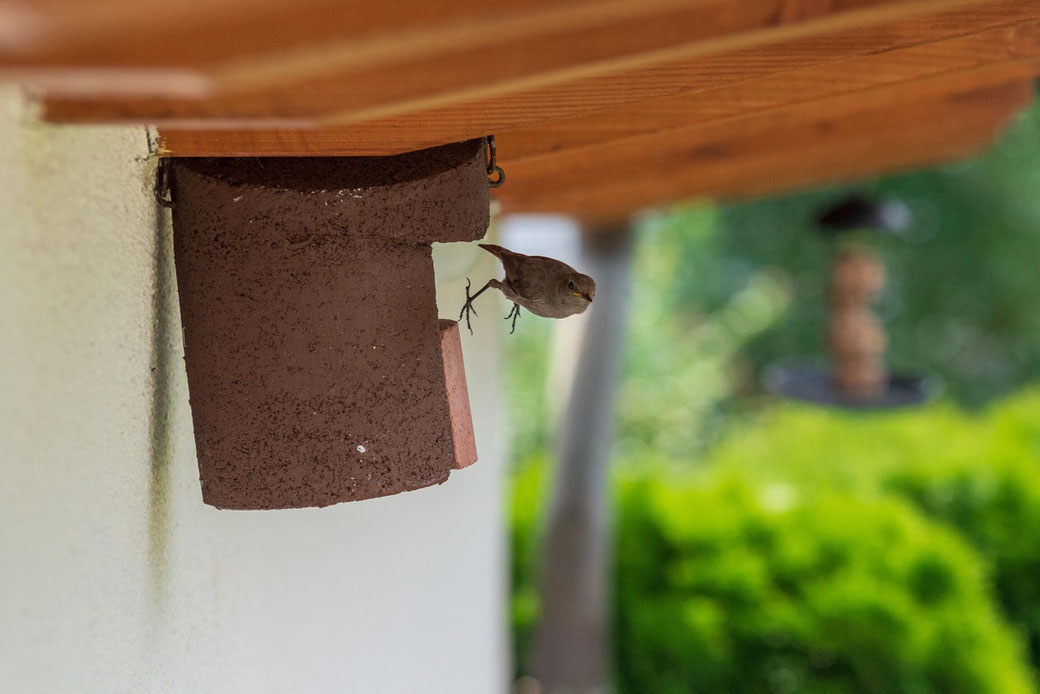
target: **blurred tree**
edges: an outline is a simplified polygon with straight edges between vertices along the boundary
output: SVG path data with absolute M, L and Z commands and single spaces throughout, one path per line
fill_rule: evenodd
M 879 498 L 893 493 L 965 535 L 990 563 L 1005 613 L 1037 643 L 1040 609 L 1033 578 L 1040 563 L 1040 484 L 1030 476 L 1038 456 L 980 444 L 972 419 L 950 409 L 925 409 L 912 424 L 869 429 L 874 417 L 847 418 L 814 410 L 782 409 L 783 425 L 756 425 L 757 419 L 734 419 L 733 413 L 756 412 L 758 372 L 774 360 L 822 355 L 828 246 L 810 224 L 819 207 L 848 192 L 847 188 L 832 189 L 722 207 L 692 206 L 644 223 L 637 238 L 632 323 L 620 388 L 617 456 L 625 468 L 648 467 L 668 481 L 709 451 L 710 444 L 736 423 L 738 428 L 710 458 L 711 467 L 724 467 L 728 455 L 750 463 L 738 473 L 757 484 L 770 481 L 769 471 L 786 470 L 783 483 L 768 487 L 773 495 L 821 490 L 821 498 L 798 497 L 802 507 L 826 502 L 827 512 L 799 511 L 799 523 L 843 525 L 843 502 L 833 502 L 836 488 L 860 511 L 850 525 L 881 524 L 906 530 L 906 546 L 918 552 L 921 533 L 951 547 L 920 520 L 877 520 L 863 506 L 897 507 Z M 990 154 L 947 168 L 892 177 L 859 187 L 872 195 L 900 197 L 915 219 L 904 237 L 882 244 L 891 280 L 878 308 L 890 333 L 890 365 L 938 374 L 959 403 L 977 407 L 1040 375 L 1040 281 L 1040 105 L 1025 113 Z M 520 652 L 526 652 L 540 608 L 530 579 L 538 549 L 540 464 L 549 445 L 552 412 L 545 401 L 549 323 L 535 321 L 508 343 L 508 382 L 519 483 L 514 501 L 514 611 Z M 932 650 L 911 663 L 881 650 L 880 641 L 896 642 L 917 630 L 895 616 L 876 627 L 878 668 L 896 668 L 876 681 L 848 661 L 845 680 L 791 689 L 788 674 L 776 675 L 769 691 L 923 691 L 1006 692 L 1021 690 L 1022 677 L 1013 661 L 994 652 L 989 642 L 1009 646 L 1005 629 L 988 617 L 963 627 L 982 655 L 973 661 L 963 641 L 930 641 Z M 696 658 L 735 638 L 726 630 L 718 643 L 669 639 L 656 642 L 654 658 Z M 857 574 L 856 581 L 907 605 L 899 573 Z M 899 531 L 878 537 L 865 530 L 859 539 L 850 533 L 841 540 L 883 563 L 875 547 L 898 541 Z M 946 634 L 954 614 L 986 609 L 973 597 L 956 608 L 957 597 L 930 630 Z M 945 567 L 936 574 L 959 575 L 963 546 L 937 561 Z M 956 663 L 957 684 L 946 682 L 933 653 Z M 718 507 L 709 498 L 690 496 L 701 522 Z M 865 594 L 848 597 L 882 616 L 887 609 Z M 814 674 L 813 647 L 808 647 L 809 671 L 785 664 L 798 678 Z M 717 621 L 726 615 L 693 606 L 688 614 Z M 655 590 L 669 591 L 669 576 L 655 575 Z M 1005 682 L 992 673 L 983 661 L 1007 669 Z M 905 510 L 879 512 L 879 518 L 914 516 Z M 669 691 L 659 680 L 635 691 Z M 631 535 L 618 560 L 624 563 L 636 540 Z M 672 546 L 655 560 L 667 564 L 678 550 Z M 806 525 L 809 545 L 823 535 Z M 635 613 L 643 597 L 619 608 Z M 636 632 L 623 629 L 619 649 Z M 777 658 L 767 637 L 762 653 Z M 731 689 L 680 689 L 676 691 L 727 691 Z M 863 422 L 862 436 L 849 435 Z M 1009 455 L 1017 462 L 1000 466 Z
M 771 199 L 716 207 L 700 204 L 676 208 L 670 214 L 644 221 L 638 231 L 634 269 L 633 314 L 618 402 L 618 457 L 690 458 L 707 449 L 736 414 L 754 404 L 761 371 L 775 360 L 822 357 L 829 246 L 811 224 L 817 211 L 849 190 L 834 188 Z M 976 407 L 1040 375 L 1040 252 L 1040 103 L 1021 115 L 990 154 L 945 168 L 891 177 L 857 187 L 876 195 L 896 197 L 908 204 L 914 219 L 905 234 L 878 244 L 889 268 L 889 284 L 878 308 L 891 340 L 887 361 L 895 368 L 940 376 L 953 399 Z M 510 399 L 514 411 L 516 458 L 523 461 L 548 445 L 549 413 L 543 401 L 549 325 L 533 325 L 509 343 Z
M 1028 643 L 1033 666 L 1040 672 L 1040 516 L 1040 391 L 1030 390 L 1003 401 L 984 412 L 970 416 L 946 406 L 865 416 L 791 405 L 768 413 L 760 423 L 732 432 L 706 460 L 710 468 L 735 472 L 803 499 L 824 490 L 837 489 L 860 496 L 893 495 L 910 502 L 917 510 L 950 526 L 971 543 L 987 563 L 1002 610 Z
M 617 520 L 616 663 L 623 691 L 914 692 L 1003 692 L 1022 690 L 1021 654 L 1028 643 L 1035 666 L 1040 666 L 1040 587 L 1040 391 L 1026 391 L 980 413 L 968 414 L 946 404 L 870 416 L 789 404 L 732 429 L 693 474 L 688 461 L 663 462 L 655 456 L 617 468 L 614 487 L 622 510 Z M 532 582 L 544 465 L 534 461 L 515 474 L 513 507 L 514 557 L 513 614 L 517 649 L 525 653 L 540 606 Z M 992 611 L 999 607 L 1019 638 Z M 830 601 L 819 602 L 819 592 L 833 591 Z
M 741 262 L 741 267 L 719 272 L 709 268 L 717 258 L 726 263 L 717 248 L 724 238 L 717 231 L 717 209 L 703 205 L 680 216 L 649 220 L 641 226 L 635 265 L 632 326 L 627 343 L 624 377 L 618 401 L 619 457 L 654 455 L 669 458 L 690 458 L 703 450 L 719 432 L 735 393 L 747 390 L 747 381 L 753 377 L 740 356 L 748 340 L 774 327 L 785 316 L 791 291 L 778 272 Z M 712 307 L 706 307 L 698 283 L 711 283 Z
M 942 168 L 881 179 L 857 188 L 881 197 L 896 197 L 907 204 L 914 218 L 904 237 L 884 243 L 881 250 L 890 270 L 890 284 L 878 307 L 890 334 L 889 362 L 893 367 L 939 374 L 952 396 L 964 404 L 979 405 L 1040 374 L 1040 253 L 1040 104 L 1021 115 L 992 151 L 979 158 Z M 757 372 L 773 360 L 821 355 L 828 246 L 811 225 L 817 209 L 849 191 L 845 188 L 833 188 L 765 200 L 723 206 L 707 241 L 703 241 L 701 210 L 677 210 L 673 223 L 690 230 L 690 248 L 703 255 L 689 264 L 685 281 L 676 287 L 679 302 L 706 312 L 720 311 L 735 293 L 765 268 L 772 268 L 773 276 L 788 279 L 795 295 L 788 316 L 751 338 L 746 350 Z
M 805 500 L 731 476 L 720 481 L 684 481 L 661 476 L 648 481 L 624 483 L 621 489 L 616 586 L 618 683 L 620 691 L 686 694 L 723 692 L 825 694 L 1006 694 L 1031 692 L 1031 679 L 1019 656 L 1020 647 L 995 610 L 985 583 L 983 565 L 957 536 L 921 518 L 904 505 L 888 499 L 862 500 L 829 491 Z

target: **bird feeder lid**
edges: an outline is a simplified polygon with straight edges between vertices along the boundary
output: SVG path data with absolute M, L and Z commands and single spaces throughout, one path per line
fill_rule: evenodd
M 898 233 L 906 228 L 910 220 L 909 210 L 904 204 L 896 200 L 873 200 L 857 193 L 838 203 L 823 210 L 817 217 L 817 223 L 823 233 L 836 235 L 844 232 L 868 230 Z

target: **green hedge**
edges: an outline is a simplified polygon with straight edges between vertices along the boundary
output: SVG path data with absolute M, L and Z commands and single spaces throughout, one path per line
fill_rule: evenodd
M 787 405 L 726 438 L 693 478 L 687 465 L 666 466 L 628 461 L 620 467 L 639 474 L 617 480 L 616 668 L 620 692 L 1029 692 L 1031 675 L 1023 665 L 1023 644 L 1030 643 L 1034 664 L 1040 624 L 1040 393 L 1031 391 L 980 414 L 970 415 L 941 406 L 889 415 L 851 415 Z M 514 481 L 514 623 L 520 672 L 538 611 L 532 580 L 543 464 L 527 465 Z
M 888 415 L 856 416 L 799 407 L 784 407 L 757 425 L 733 434 L 709 459 L 708 466 L 742 473 L 764 483 L 786 485 L 804 495 L 820 489 L 841 489 L 863 496 L 895 494 L 928 516 L 947 524 L 973 545 L 989 566 L 999 601 L 1008 620 L 1018 628 L 1029 645 L 1033 666 L 1040 667 L 1040 392 L 1031 389 L 1006 400 L 986 412 L 969 415 L 943 406 Z
M 1010 693 L 1031 691 L 1030 675 L 1018 654 L 1019 645 L 990 600 L 981 562 L 960 539 L 893 499 L 862 500 L 838 493 L 826 493 L 801 503 L 784 488 L 756 488 L 734 479 L 705 486 L 660 478 L 621 486 L 617 551 L 615 643 L 619 691 L 663 694 L 700 692 L 839 693 Z
M 509 523 L 511 546 L 510 606 L 515 675 L 519 677 L 527 672 L 525 668 L 529 661 L 534 629 L 540 614 L 535 578 L 540 548 L 539 540 L 543 529 L 541 513 L 543 499 L 545 494 L 544 483 L 547 460 L 535 457 L 511 477 L 511 490 L 510 519 Z

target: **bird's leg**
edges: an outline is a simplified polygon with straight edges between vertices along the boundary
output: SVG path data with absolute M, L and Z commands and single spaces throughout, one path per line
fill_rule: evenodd
M 512 322 L 510 334 L 513 334 L 515 331 L 515 327 L 516 321 L 520 316 L 520 307 L 518 303 L 514 303 L 512 308 L 509 313 L 505 318 L 507 320 L 512 318 Z
M 466 294 L 466 302 L 460 311 L 459 320 L 460 322 L 465 314 L 467 327 L 472 335 L 473 332 L 470 323 L 470 311 L 475 315 L 478 315 L 471 303 L 481 294 L 494 284 L 495 280 L 491 280 L 486 284 L 479 291 L 472 295 L 470 293 L 471 281 L 467 277 Z

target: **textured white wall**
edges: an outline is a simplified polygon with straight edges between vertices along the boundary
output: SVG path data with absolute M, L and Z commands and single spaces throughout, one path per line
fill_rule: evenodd
M 507 674 L 504 605 L 503 473 L 495 322 L 463 340 L 480 462 L 437 488 L 319 510 L 252 512 L 219 511 L 201 504 L 182 356 L 167 215 L 159 215 L 150 190 L 154 170 L 143 130 L 128 128 L 62 128 L 32 123 L 16 90 L 0 91 L 0 692 L 224 692 L 491 693 L 505 689 Z M 476 257 L 463 247 L 437 251 L 455 275 Z M 459 277 L 441 287 L 442 315 L 451 316 L 465 281 Z M 493 271 L 489 256 L 479 272 Z

